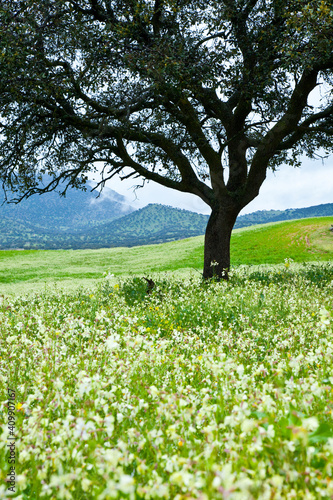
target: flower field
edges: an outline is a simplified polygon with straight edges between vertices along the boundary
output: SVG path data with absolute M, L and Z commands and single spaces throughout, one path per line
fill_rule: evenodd
M 298 266 L 286 260 L 285 265 L 255 271 L 245 267 L 236 268 L 228 283 L 203 283 L 198 274 L 183 281 L 162 274 L 153 277 L 156 285 L 147 293 L 147 282 L 139 277 L 116 282 L 109 274 L 98 288 L 70 292 L 50 291 L 18 297 L 0 297 L 1 365 L 0 498 L 101 500 L 122 498 L 137 499 L 197 499 L 260 500 L 333 498 L 333 268 L 329 263 Z M 15 450 L 15 491 L 8 490 L 9 452 Z M 15 395 L 15 411 L 10 413 L 8 390 Z M 7 446 L 15 433 L 15 447 Z

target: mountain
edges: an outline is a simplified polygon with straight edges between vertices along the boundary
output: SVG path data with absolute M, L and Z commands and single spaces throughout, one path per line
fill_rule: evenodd
M 2 220 L 11 219 L 16 224 L 23 223 L 38 233 L 42 231 L 48 234 L 52 234 L 65 232 L 69 233 L 86 231 L 89 227 L 119 218 L 135 210 L 127 204 L 124 197 L 111 189 L 105 188 L 101 196 L 97 197 L 98 193 L 90 191 L 88 186 L 87 191 L 72 189 L 68 189 L 66 197 L 59 196 L 58 192 L 52 192 L 42 195 L 36 195 L 24 200 L 18 204 L 10 203 L 0 205 L 0 215 Z
M 121 246 L 135 246 L 176 240 L 204 234 L 209 216 L 158 204 L 150 204 L 138 211 L 126 204 L 125 198 L 110 189 L 106 189 L 98 200 L 95 194 L 87 191 L 70 190 L 66 198 L 61 198 L 57 193 L 49 193 L 43 196 L 34 196 L 16 205 L 3 205 L 0 209 L 0 249 L 20 248 L 33 249 L 69 249 L 114 247 Z M 298 209 L 259 211 L 237 217 L 235 228 L 286 220 L 333 215 L 333 203 Z
M 85 239 L 82 243 L 83 247 L 91 248 L 98 247 L 133 246 L 170 241 L 204 234 L 208 219 L 207 215 L 200 214 L 182 209 L 173 208 L 168 206 L 156 204 L 150 204 L 145 207 L 112 222 L 93 228 L 85 233 Z
M 203 234 L 208 220 L 208 216 L 184 210 L 156 204 L 150 204 L 145 207 L 114 220 L 102 223 L 93 220 L 93 225 L 70 232 L 67 228 L 63 231 L 57 230 L 45 229 L 29 222 L 23 222 L 18 219 L 14 220 L 3 216 L 0 221 L 0 249 L 13 248 L 38 249 L 75 249 L 146 245 L 144 244 L 157 243 L 180 239 Z

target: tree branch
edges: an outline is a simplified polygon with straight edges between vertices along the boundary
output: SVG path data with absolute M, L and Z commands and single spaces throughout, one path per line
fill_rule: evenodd
M 166 177 L 162 176 L 155 172 L 150 171 L 134 160 L 129 154 L 124 144 L 122 137 L 119 135 L 117 139 L 118 152 L 118 156 L 124 161 L 126 165 L 130 167 L 143 177 L 156 182 L 161 185 L 182 191 L 198 195 L 206 203 L 211 206 L 213 193 L 211 189 L 203 183 L 195 176 L 194 172 L 191 167 L 191 176 L 190 173 L 187 169 L 182 174 L 181 167 L 180 172 L 182 176 L 182 180 L 180 181 L 176 181 Z
M 329 105 L 326 109 L 321 111 L 322 112 L 315 113 L 308 117 L 301 123 L 299 125 L 293 134 L 285 141 L 281 143 L 278 149 L 280 151 L 289 149 L 293 147 L 299 140 L 303 138 L 305 134 L 310 133 L 321 131 L 327 133 L 327 130 L 333 130 L 329 128 L 325 129 L 325 123 L 314 127 L 309 126 L 325 118 L 333 118 L 333 105 Z
M 311 70 L 305 70 L 295 88 L 290 99 L 289 104 L 285 113 L 265 136 L 259 145 L 252 159 L 251 165 L 244 191 L 243 201 L 245 205 L 254 199 L 258 194 L 261 186 L 266 177 L 266 171 L 270 160 L 279 149 L 280 145 L 284 138 L 291 134 L 297 125 L 304 109 L 307 105 L 308 96 L 315 87 L 317 83 L 317 71 Z

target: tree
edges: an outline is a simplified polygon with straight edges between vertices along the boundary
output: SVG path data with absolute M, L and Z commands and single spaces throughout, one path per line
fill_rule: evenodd
M 151 180 L 169 188 L 197 195 L 212 208 L 206 231 L 204 257 L 204 277 L 223 276 L 230 266 L 230 240 L 232 228 L 240 211 L 257 196 L 269 168 L 275 169 L 282 163 L 298 164 L 300 155 L 306 153 L 312 158 L 320 148 L 328 154 L 332 150 L 333 118 L 332 90 L 333 46 L 333 13 L 328 0 L 198 0 L 0 0 L 1 39 L 0 44 L 0 82 L 1 144 L 0 173 L 4 189 L 16 193 L 17 201 L 36 193 L 48 192 L 60 185 L 82 187 L 89 171 L 96 170 L 96 161 L 103 164 L 99 187 L 115 175 Z M 319 85 L 321 90 L 320 102 L 310 104 L 309 96 Z M 52 177 L 45 186 L 39 184 L 44 173 Z

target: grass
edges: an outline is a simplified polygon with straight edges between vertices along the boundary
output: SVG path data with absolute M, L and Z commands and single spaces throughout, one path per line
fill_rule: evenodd
M 272 264 L 281 263 L 286 258 L 291 258 L 296 262 L 304 262 L 314 260 L 320 261 L 333 259 L 333 233 L 329 230 L 333 221 L 333 217 L 325 217 L 323 218 L 303 219 L 295 221 L 264 225 L 258 228 L 254 226 L 248 231 L 235 232 L 233 236 L 233 243 L 232 252 L 234 264 L 259 264 L 263 262 Z
M 203 266 L 203 236 L 162 244 L 128 248 L 119 248 L 92 250 L 8 251 L 0 251 L 0 290 L 5 293 L 43 290 L 48 285 L 64 286 L 68 289 L 91 285 L 97 279 L 101 279 L 104 272 L 109 269 L 114 276 L 133 275 L 145 275 L 158 272 L 188 273 L 192 268 L 200 272 Z M 328 230 L 333 222 L 333 217 L 325 217 L 270 224 L 235 230 L 232 237 L 231 247 L 232 265 L 246 264 L 250 265 L 283 263 L 286 258 L 291 258 L 296 262 L 333 260 L 333 233 Z
M 131 500 L 162 499 L 238 500 L 331 499 L 333 494 L 333 303 L 333 266 L 328 263 L 298 265 L 287 260 L 283 265 L 269 267 L 239 266 L 234 270 L 228 283 L 202 282 L 197 274 L 182 280 L 163 273 L 155 276 L 156 287 L 147 295 L 147 283 L 139 277 L 111 279 L 107 276 L 97 285 L 71 291 L 51 290 L 14 297 L 0 297 L 0 462 L 0 498 L 7 499 L 8 444 L 15 435 L 15 496 L 21 500 L 58 499 L 91 500 L 127 499 Z M 9 394 L 14 402 L 11 411 L 8 402 Z

